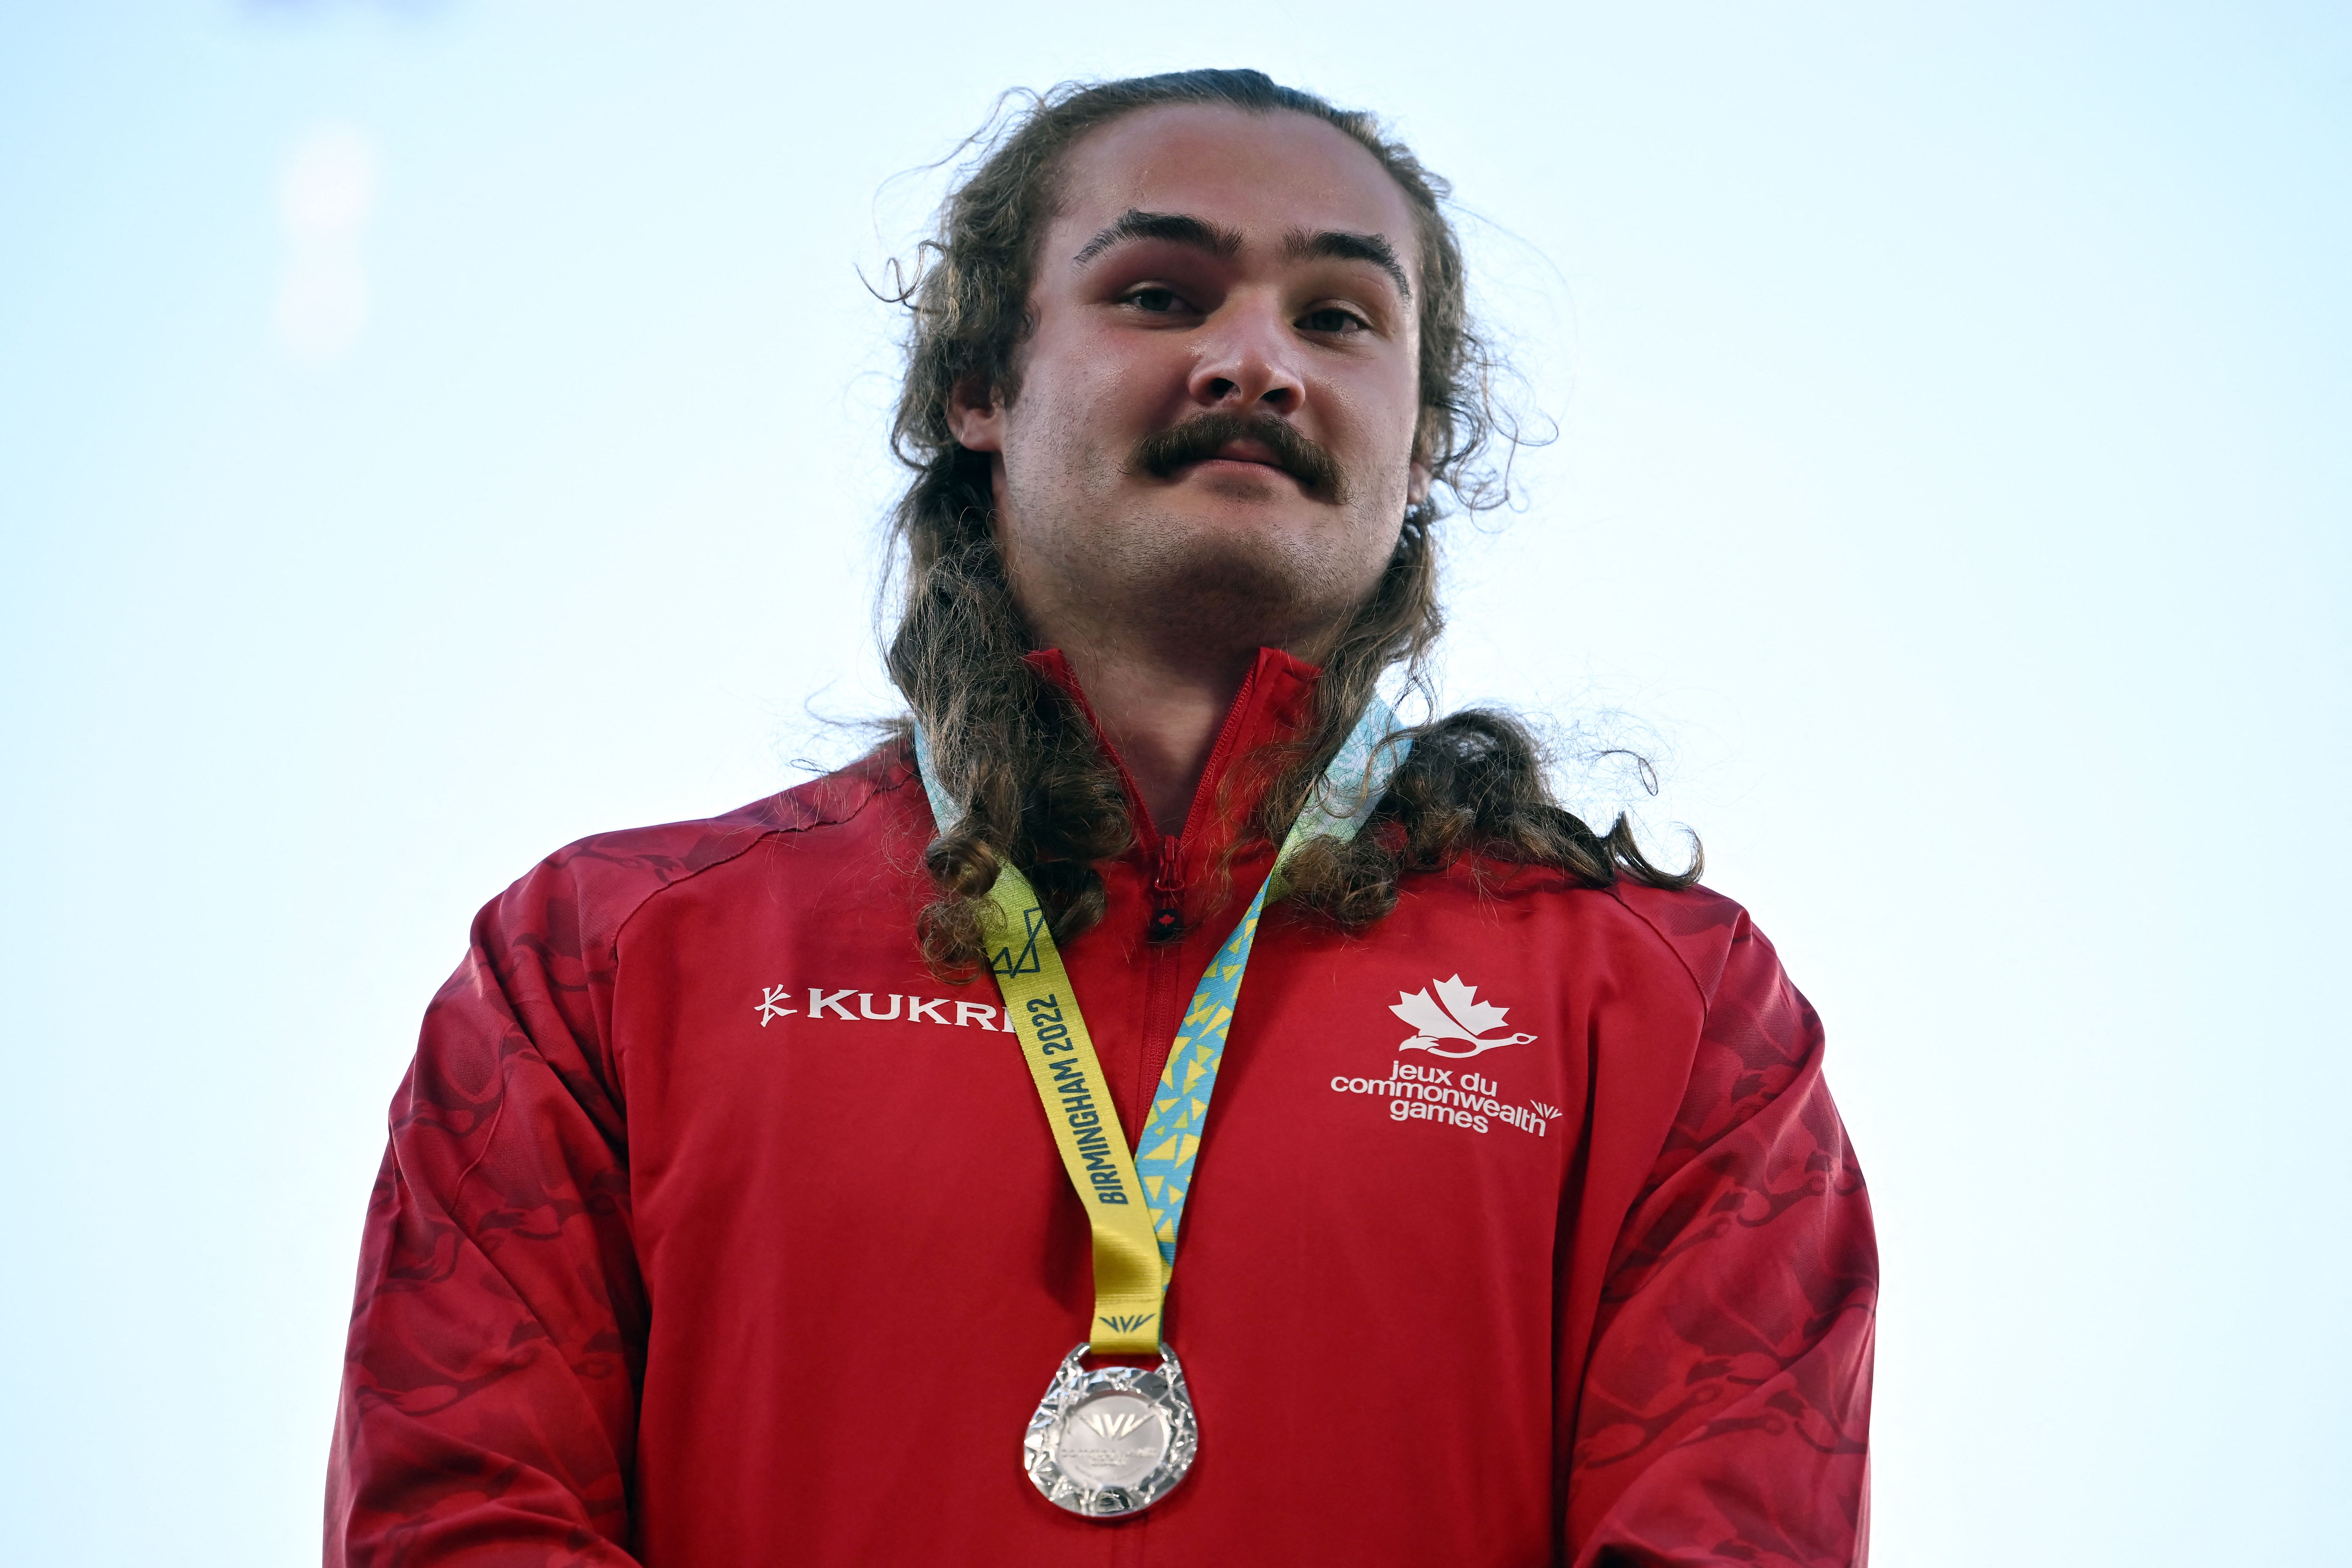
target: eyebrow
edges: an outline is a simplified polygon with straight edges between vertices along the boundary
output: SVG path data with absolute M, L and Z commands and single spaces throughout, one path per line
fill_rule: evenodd
M 1312 234 L 1297 229 L 1286 237 L 1285 255 L 1292 260 L 1329 259 L 1364 261 L 1379 267 L 1389 276 L 1406 302 L 1411 303 L 1413 294 L 1408 278 L 1392 246 L 1383 235 L 1343 231 L 1327 231 Z
M 1243 235 L 1189 214 L 1155 213 L 1130 208 L 1090 239 L 1073 257 L 1073 266 L 1084 267 L 1118 245 L 1135 240 L 1157 240 L 1196 249 L 1231 261 L 1244 249 Z M 1408 304 L 1413 298 L 1409 278 L 1391 244 L 1381 235 L 1340 231 L 1310 232 L 1297 229 L 1285 237 L 1284 255 L 1291 260 L 1328 259 L 1360 261 L 1375 266 L 1386 273 Z
M 1239 255 L 1244 244 L 1241 235 L 1187 214 L 1150 213 L 1130 208 L 1090 240 L 1072 259 L 1075 266 L 1084 267 L 1118 244 L 1136 239 L 1155 239 L 1202 250 L 1228 260 Z

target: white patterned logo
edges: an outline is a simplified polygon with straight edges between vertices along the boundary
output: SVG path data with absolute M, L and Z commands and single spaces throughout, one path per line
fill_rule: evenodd
M 1080 1422 L 1106 1438 L 1115 1440 L 1125 1438 L 1157 1414 L 1149 1409 L 1139 1411 L 1114 1412 L 1106 1410 L 1087 1412 L 1079 1416 Z
M 1413 1028 L 1414 1033 L 1401 1043 L 1400 1050 L 1422 1051 L 1450 1059 L 1470 1058 L 1490 1050 L 1534 1041 L 1536 1035 L 1522 1032 L 1492 1038 L 1487 1032 L 1503 1027 L 1508 1009 L 1476 1001 L 1476 987 L 1464 985 L 1458 974 L 1449 979 L 1433 981 L 1431 988 L 1412 993 L 1400 993 L 1400 1001 L 1389 1010 Z M 1448 1050 L 1439 1044 L 1440 1040 L 1465 1042 L 1467 1049 Z

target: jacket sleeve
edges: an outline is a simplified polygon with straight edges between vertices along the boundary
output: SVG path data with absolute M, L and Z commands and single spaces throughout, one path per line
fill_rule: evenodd
M 1739 1563 L 1744 1568 L 1859 1568 L 1867 1546 L 1867 1437 L 1877 1269 L 1869 1201 L 1843 1128 L 1822 1080 L 1821 1023 L 1741 911 L 1736 916 L 1696 967 L 1707 1007 L 1685 1093 L 1660 1156 L 1626 1218 L 1609 1262 L 1580 1401 L 1568 1488 L 1568 1560 L 1579 1568 Z
M 633 1247 L 625 1128 L 608 1038 L 611 947 L 584 928 L 580 889 L 558 856 L 519 883 L 476 920 L 470 954 L 428 1009 L 415 1061 L 392 1106 L 389 1146 L 369 1207 L 330 1469 L 324 1559 L 329 1568 L 628 1565 L 628 1488 L 647 1312 Z

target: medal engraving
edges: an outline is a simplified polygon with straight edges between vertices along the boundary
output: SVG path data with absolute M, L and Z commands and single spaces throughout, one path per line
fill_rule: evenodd
M 1081 1343 L 1064 1359 L 1031 1421 L 1024 1441 L 1024 1467 L 1039 1490 L 1058 1506 L 1090 1518 L 1113 1518 L 1135 1512 L 1159 1500 L 1183 1478 L 1197 1449 L 1197 1428 L 1179 1362 L 1163 1344 L 1159 1368 L 1108 1367 L 1089 1372 L 1082 1363 L 1089 1346 Z
M 1169 1427 L 1153 1406 L 1132 1393 L 1112 1393 L 1093 1397 L 1072 1409 L 1060 1424 L 1054 1458 L 1064 1473 L 1082 1486 L 1097 1490 L 1135 1488 L 1162 1461 L 1168 1449 Z

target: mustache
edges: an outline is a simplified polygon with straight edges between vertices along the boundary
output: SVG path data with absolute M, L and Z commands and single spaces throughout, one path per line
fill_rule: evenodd
M 1328 451 L 1276 417 L 1210 412 L 1142 437 L 1136 444 L 1129 458 L 1129 470 L 1166 479 L 1186 465 L 1215 457 L 1223 446 L 1234 441 L 1253 441 L 1269 449 L 1276 465 L 1319 497 L 1337 503 L 1344 493 L 1344 476 L 1339 465 Z

